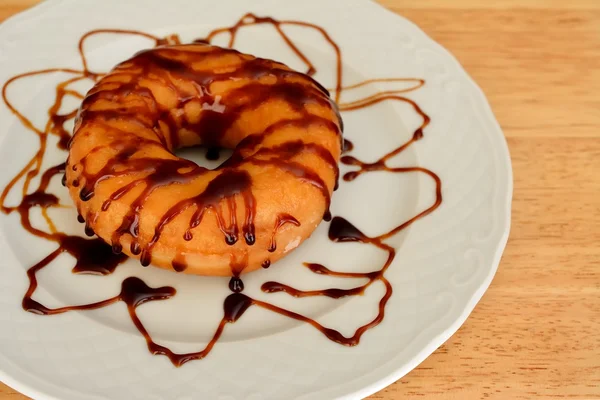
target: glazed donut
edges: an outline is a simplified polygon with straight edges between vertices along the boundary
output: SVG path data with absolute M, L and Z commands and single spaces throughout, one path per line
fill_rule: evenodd
M 90 236 L 96 234 L 118 251 L 139 259 L 141 263 L 201 275 L 238 275 L 275 262 L 304 241 L 328 214 L 330 199 L 338 178 L 342 124 L 337 108 L 326 90 L 309 76 L 295 71 L 281 63 L 210 45 L 192 44 L 159 47 L 138 53 L 101 78 L 87 94 L 78 112 L 66 167 L 65 183 Z M 233 155 L 215 170 L 209 170 L 173 154 L 176 149 L 196 145 L 215 146 L 233 149 Z

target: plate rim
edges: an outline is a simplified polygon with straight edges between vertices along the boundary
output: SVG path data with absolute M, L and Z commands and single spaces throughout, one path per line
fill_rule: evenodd
M 498 209 L 505 213 L 505 218 L 500 218 L 498 222 L 503 231 L 496 245 L 492 262 L 486 277 L 464 306 L 459 316 L 453 319 L 453 322 L 437 335 L 433 336 L 429 341 L 415 356 L 408 360 L 399 368 L 394 368 L 392 372 L 357 390 L 347 391 L 336 390 L 339 386 L 331 386 L 321 391 L 337 391 L 336 398 L 340 399 L 363 398 L 375 393 L 392 384 L 414 369 L 458 331 L 475 308 L 490 285 L 499 267 L 500 261 L 507 244 L 511 226 L 512 202 L 514 187 L 512 164 L 510 153 L 506 138 L 498 121 L 484 92 L 451 52 L 433 39 L 413 22 L 407 18 L 395 12 L 374 0 L 358 0 L 370 6 L 375 6 L 381 11 L 403 21 L 404 25 L 410 29 L 412 35 L 417 36 L 422 44 L 426 44 L 442 55 L 445 61 L 453 64 L 459 77 L 468 84 L 469 97 L 479 105 L 480 110 L 479 115 L 485 118 L 486 125 L 490 127 L 489 137 L 497 144 L 498 165 L 506 171 L 506 193 L 499 192 L 492 198 L 499 197 Z M 39 390 L 34 386 L 26 383 L 8 373 L 5 368 L 0 368 L 0 381 L 10 387 L 27 396 L 37 399 L 59 400 L 53 395 Z M 0 25 L 0 33 L 9 26 L 21 20 L 34 16 L 48 8 L 58 6 L 66 0 L 46 0 L 7 18 Z M 41 384 L 49 384 L 58 388 L 57 385 L 45 381 Z M 34 374 L 26 373 L 31 377 L 38 379 Z M 310 392 L 305 395 L 314 395 L 319 393 Z M 393 364 L 394 358 L 387 361 Z M 69 391 L 68 387 L 59 389 Z M 13 364 L 12 368 L 21 369 Z M 87 395 L 92 399 L 95 395 Z
M 481 299 L 491 284 L 499 267 L 501 259 L 507 244 L 510 232 L 512 219 L 512 203 L 514 188 L 514 182 L 511 157 L 506 137 L 499 123 L 483 90 L 476 82 L 452 53 L 435 40 L 415 23 L 402 15 L 395 12 L 374 0 L 367 0 L 378 7 L 384 12 L 392 15 L 397 18 L 401 18 L 415 33 L 420 33 L 423 40 L 456 66 L 459 74 L 463 75 L 471 88 L 472 96 L 475 95 L 487 120 L 493 127 L 494 133 L 490 136 L 499 136 L 498 142 L 502 144 L 498 150 L 506 164 L 507 171 L 507 190 L 505 194 L 504 205 L 505 219 L 499 223 L 504 224 L 504 230 L 496 247 L 491 268 L 482 283 L 466 304 L 459 317 L 442 332 L 431 339 L 429 343 L 416 355 L 402 367 L 398 369 L 361 390 L 345 396 L 339 399 L 350 399 L 354 393 L 360 398 L 364 398 L 380 391 L 394 383 L 413 370 L 430 356 L 462 327 Z

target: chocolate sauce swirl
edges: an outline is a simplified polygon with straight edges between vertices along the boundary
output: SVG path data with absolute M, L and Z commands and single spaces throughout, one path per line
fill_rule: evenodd
M 374 282 L 381 281 L 386 289 L 379 302 L 377 316 L 348 337 L 305 316 L 243 294 L 244 285 L 240 276 L 247 262 L 247 255 L 238 259 L 232 256 L 232 277 L 228 285 L 232 292 L 223 302 L 223 316 L 208 344 L 201 351 L 179 354 L 154 342 L 135 312 L 138 307 L 147 302 L 169 299 L 177 294 L 173 287 L 151 288 L 136 276 L 125 279 L 118 294 L 105 300 L 93 303 L 55 308 L 49 308 L 31 298 L 37 287 L 36 274 L 62 253 L 68 253 L 77 260 L 72 272 L 100 275 L 110 274 L 127 259 L 121 252 L 119 236 L 127 233 L 135 239 L 139 230 L 137 215 L 145 197 L 157 188 L 178 181 L 186 181 L 203 172 L 202 168 L 183 160 L 159 165 L 149 160 L 129 159 L 136 149 L 124 143 L 116 146 L 118 154 L 112 165 L 93 175 L 85 172 L 85 179 L 69 183 L 79 188 L 83 200 L 93 197 L 95 185 L 107 176 L 134 171 L 144 171 L 145 175 L 116 192 L 102 205 L 103 209 L 141 183 L 146 183 L 143 191 L 133 203 L 110 245 L 98 238 L 87 239 L 59 232 L 47 212 L 49 208 L 60 206 L 58 198 L 47 189 L 54 176 L 64 174 L 65 162 L 41 172 L 49 135 L 58 137 L 58 149 L 66 150 L 72 135 L 64 128 L 64 123 L 76 117 L 77 110 L 59 114 L 64 98 L 84 99 L 84 95 L 69 87 L 80 80 L 97 81 L 103 74 L 89 69 L 84 50 L 86 39 L 97 34 L 134 35 L 147 38 L 156 46 L 181 43 L 177 35 L 160 38 L 150 34 L 131 30 L 105 29 L 90 31 L 82 36 L 77 45 L 83 69 L 55 68 L 23 73 L 9 79 L 2 88 L 2 100 L 26 129 L 38 136 L 39 149 L 6 186 L 0 196 L 0 209 L 4 214 L 18 213 L 23 227 L 33 235 L 55 242 L 58 247 L 28 270 L 29 286 L 22 300 L 23 309 L 30 312 L 44 315 L 101 308 L 120 301 L 126 303 L 132 322 L 144 337 L 151 354 L 166 355 L 175 366 L 207 356 L 222 334 L 227 324 L 233 324 L 251 307 L 259 307 L 311 325 L 332 341 L 348 346 L 357 345 L 365 332 L 376 326 L 383 320 L 387 303 L 392 294 L 392 286 L 384 274 L 395 258 L 395 249 L 383 242 L 438 208 L 442 202 L 441 181 L 435 173 L 423 167 L 389 167 L 387 162 L 421 139 L 430 119 L 417 103 L 402 95 L 418 89 L 426 83 L 422 79 L 410 78 L 371 79 L 348 86 L 342 86 L 342 61 L 340 48 L 322 27 L 307 22 L 284 20 L 247 14 L 231 26 L 215 29 L 197 43 L 210 43 L 219 34 L 230 34 L 229 47 L 233 47 L 237 36 L 244 27 L 255 25 L 270 25 L 306 66 L 306 74 L 312 76 L 316 71 L 314 65 L 283 30 L 282 26 L 290 25 L 313 29 L 320 33 L 335 52 L 336 76 L 333 97 L 341 113 L 373 106 L 385 101 L 395 101 L 410 104 L 423 121 L 410 140 L 370 164 L 350 155 L 355 144 L 344 138 L 342 163 L 357 168 L 342 177 L 347 183 L 373 171 L 425 174 L 435 182 L 436 199 L 429 207 L 389 231 L 371 238 L 348 220 L 340 216 L 332 217 L 328 237 L 336 243 L 355 242 L 381 249 L 388 254 L 384 265 L 367 272 L 346 272 L 333 270 L 321 264 L 309 263 L 304 264 L 312 273 L 342 278 L 365 278 L 367 283 L 349 289 L 331 288 L 316 290 L 300 290 L 286 284 L 270 281 L 262 284 L 262 290 L 268 293 L 283 292 L 295 297 L 323 296 L 335 299 L 362 294 Z M 151 263 L 151 249 L 161 235 L 161 227 L 193 203 L 200 204 L 190 222 L 190 229 L 201 222 L 206 211 L 224 199 L 229 208 L 236 205 L 228 199 L 241 193 L 247 213 L 240 230 L 238 221 L 218 216 L 218 223 L 227 243 L 234 243 L 242 238 L 249 247 L 254 243 L 253 219 L 256 203 L 248 189 L 250 181 L 244 172 L 232 170 L 213 182 L 197 198 L 179 203 L 163 216 L 150 245 L 143 248 L 133 239 L 131 253 L 140 253 L 143 266 Z M 59 72 L 66 73 L 71 76 L 56 86 L 55 101 L 48 111 L 49 119 L 44 129 L 39 129 L 10 102 L 7 93 L 8 86 L 19 80 Z M 329 153 L 318 147 L 300 146 L 292 142 L 272 150 L 282 158 L 273 157 L 269 161 L 321 189 L 329 204 L 329 192 L 320 178 L 313 172 L 282 161 L 297 151 L 311 151 L 326 161 L 337 174 L 337 166 Z M 348 103 L 341 102 L 342 91 L 378 82 L 399 82 L 411 83 L 408 89 L 385 91 Z M 217 113 L 197 127 L 197 132 L 209 132 L 201 139 L 209 145 L 207 159 L 218 159 L 218 150 L 213 146 L 215 137 L 227 127 L 231 120 Z M 184 65 L 143 50 L 134 57 L 142 66 L 154 65 L 182 75 L 189 73 Z M 299 225 L 298 219 L 284 213 L 276 217 L 269 249 L 276 249 L 276 232 L 286 224 Z M 34 208 L 39 208 L 48 226 L 48 232 L 32 226 L 30 212 Z M 20 181 L 23 185 L 20 204 L 14 206 L 6 206 L 6 199 Z M 296 97 L 303 95 L 292 85 L 278 87 L 279 96 Z M 89 237 L 94 235 L 92 227 L 95 215 L 78 216 L 78 221 L 86 223 L 84 231 Z M 171 149 L 177 147 L 177 135 L 160 137 L 161 144 Z M 260 73 L 264 59 L 248 66 L 240 73 L 247 74 Z M 172 263 L 174 271 L 183 271 L 186 267 L 184 260 L 175 258 Z M 255 146 L 263 138 L 250 136 L 244 146 Z M 42 174 L 38 188 L 30 192 L 32 179 Z M 327 89 L 315 82 L 323 96 L 323 101 L 329 101 Z M 240 160 L 235 151 L 226 164 L 233 165 Z M 253 95 L 257 99 L 269 94 L 257 89 Z M 272 262 L 268 258 L 262 262 L 262 268 L 269 268 Z M 190 241 L 192 233 L 188 230 L 184 237 Z M 84 166 L 72 165 L 74 171 Z

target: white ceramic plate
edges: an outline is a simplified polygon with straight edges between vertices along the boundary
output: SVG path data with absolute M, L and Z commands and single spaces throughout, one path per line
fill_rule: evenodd
M 422 139 L 388 163 L 393 166 L 420 166 L 436 172 L 442 180 L 443 200 L 441 207 L 387 242 L 397 248 L 397 257 L 386 275 L 394 289 L 383 323 L 366 333 L 358 346 L 349 348 L 331 342 L 311 326 L 251 307 L 238 322 L 228 327 L 208 358 L 175 369 L 165 357 L 151 355 L 127 315 L 123 302 L 100 310 L 43 317 L 22 311 L 20 302 L 27 286 L 26 269 L 49 253 L 55 245 L 32 236 L 19 225 L 18 214 L 0 215 L 0 380 L 36 399 L 323 399 L 364 397 L 383 388 L 410 371 L 454 333 L 468 316 L 492 280 L 509 234 L 512 179 L 510 160 L 504 138 L 484 96 L 452 56 L 412 24 L 368 0 L 337 1 L 305 0 L 293 3 L 271 0 L 217 2 L 205 0 L 99 1 L 49 0 L 0 24 L 0 83 L 23 71 L 54 67 L 81 68 L 75 43 L 84 32 L 99 28 L 125 28 L 145 31 L 159 36 L 177 32 L 185 41 L 204 36 L 215 27 L 232 25 L 245 13 L 311 22 L 323 26 L 340 46 L 344 63 L 343 85 L 381 77 L 417 77 L 427 80 L 424 87 L 406 94 L 433 118 Z M 39 274 L 40 287 L 33 297 L 50 306 L 87 303 L 115 295 L 123 278 L 137 275 L 153 286 L 172 285 L 179 291 L 174 299 L 143 305 L 138 313 L 156 341 L 181 352 L 202 349 L 222 315 L 222 301 L 228 292 L 227 279 L 192 277 L 152 268 L 143 268 L 131 260 L 108 277 L 71 275 L 72 258 L 64 254 Z M 268 280 L 279 280 L 301 288 L 356 287 L 357 280 L 322 277 L 311 273 L 300 262 L 320 262 L 335 270 L 366 271 L 381 267 L 383 253 L 358 243 L 334 244 L 327 239 L 328 224 L 324 222 L 307 242 L 280 263 L 245 277 L 246 293 L 312 317 L 348 335 L 375 316 L 384 286 L 375 283 L 363 296 L 335 300 L 327 298 L 293 298 L 283 293 L 264 294 L 259 285 Z M 434 182 L 424 174 L 395 174 L 380 172 L 364 175 L 352 182 L 343 182 L 333 199 L 332 213 L 349 219 L 369 235 L 382 234 L 430 205 L 434 198 Z M 344 113 L 346 136 L 357 146 L 351 155 L 370 162 L 408 139 L 421 121 L 410 106 L 389 101 L 355 112 Z M 4 187 L 37 148 L 37 139 L 2 105 L 0 109 L 0 188 Z M 56 84 L 64 75 L 54 74 L 21 81 L 9 87 L 8 96 L 14 104 L 38 126 L 45 124 Z M 150 43 L 142 38 L 107 35 L 88 40 L 85 47 L 92 71 L 104 71 Z M 317 66 L 317 79 L 327 86 L 334 84 L 334 54 L 317 31 L 289 25 L 284 29 Z M 237 49 L 286 62 L 293 67 L 304 68 L 269 26 L 247 28 L 236 44 Z M 350 101 L 384 90 L 398 89 L 398 83 L 377 83 L 344 92 L 342 101 Z M 82 233 L 72 208 L 50 210 L 62 229 Z M 64 160 L 65 155 L 51 143 L 45 167 Z M 51 189 L 67 204 L 71 204 L 57 178 Z M 8 197 L 8 203 L 19 202 L 18 188 Z M 192 159 L 203 159 L 193 152 L 186 152 Z M 343 164 L 342 173 L 354 169 Z

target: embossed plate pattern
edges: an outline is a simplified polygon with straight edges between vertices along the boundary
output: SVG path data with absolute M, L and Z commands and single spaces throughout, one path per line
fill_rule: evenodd
M 340 46 L 344 61 L 344 85 L 381 77 L 416 77 L 426 79 L 425 87 L 409 94 L 432 119 L 423 139 L 389 163 L 395 166 L 419 165 L 437 173 L 442 180 L 444 200 L 440 208 L 389 242 L 399 253 L 386 276 L 395 288 L 382 324 L 366 333 L 358 346 L 349 348 L 330 342 L 309 326 L 251 309 L 235 324 L 227 327 L 222 339 L 206 359 L 175 368 L 163 357 L 150 355 L 127 317 L 123 303 L 98 311 L 42 317 L 22 311 L 20 302 L 27 286 L 26 269 L 52 250 L 52 245 L 29 235 L 19 226 L 18 215 L 0 215 L 0 380 L 35 399 L 250 399 L 311 399 L 362 398 L 390 384 L 415 367 L 460 327 L 492 281 L 509 233 L 512 174 L 506 142 L 484 96 L 452 56 L 411 23 L 368 0 L 304 1 L 293 4 L 272 0 L 218 2 L 202 0 L 169 2 L 158 0 L 84 2 L 73 0 L 49 0 L 0 24 L 0 82 L 27 70 L 57 67 L 81 68 L 75 45 L 82 34 L 96 28 L 129 28 L 161 35 L 177 33 L 187 40 L 202 36 L 215 27 L 231 25 L 245 13 L 305 21 L 323 26 Z M 68 271 L 73 262 L 66 255 L 40 277 L 40 288 L 34 297 L 54 306 L 94 301 L 116 291 L 121 278 L 133 275 L 142 277 L 153 286 L 169 283 L 182 293 L 181 298 L 140 307 L 140 316 L 157 341 L 183 351 L 203 347 L 220 316 L 227 283 L 221 279 L 191 278 L 129 262 L 110 277 L 72 277 Z M 425 177 L 401 177 L 380 173 L 343 183 L 334 196 L 332 212 L 357 222 L 367 235 L 386 231 L 432 203 L 432 183 Z M 322 261 L 329 266 L 368 270 L 379 266 L 381 254 L 348 244 L 330 244 L 326 237 L 328 224 L 322 224 L 310 240 L 281 262 L 244 280 L 251 294 L 263 282 L 274 278 L 301 286 L 318 283 L 300 265 L 301 261 Z M 347 137 L 356 144 L 356 154 L 363 160 L 375 159 L 407 139 L 419 122 L 409 107 L 383 104 L 345 115 Z M 383 288 L 374 286 L 362 297 L 338 301 L 329 299 L 294 299 L 281 293 L 262 296 L 272 302 L 303 312 L 348 334 L 372 317 Z M 5 107 L 0 105 L 0 187 L 4 187 L 36 149 L 36 139 Z M 50 76 L 12 86 L 9 96 L 36 124 L 43 124 L 56 81 Z M 126 38 L 107 37 L 85 44 L 94 70 L 105 70 L 148 43 Z M 288 33 L 314 60 L 318 71 L 316 79 L 331 87 L 332 67 L 330 49 L 312 33 L 290 28 Z M 239 42 L 240 49 L 303 67 L 283 49 L 273 33 L 256 27 Z M 379 83 L 348 94 L 347 101 L 391 88 Z M 75 211 L 66 209 L 56 216 L 69 227 Z M 60 160 L 65 154 L 53 149 L 48 159 Z

